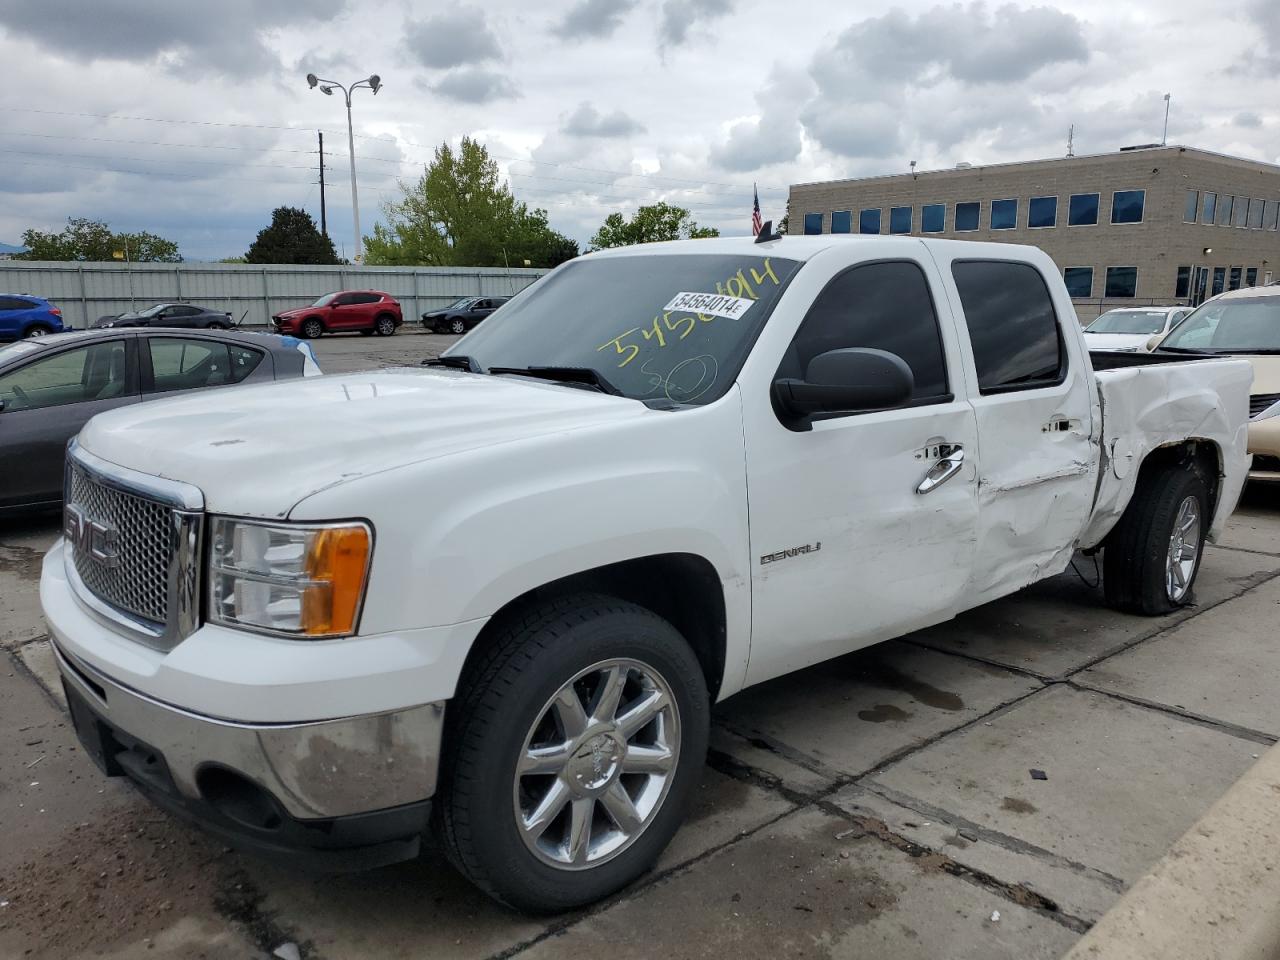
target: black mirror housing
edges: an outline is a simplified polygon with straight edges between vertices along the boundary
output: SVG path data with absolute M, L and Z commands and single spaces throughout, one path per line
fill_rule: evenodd
M 787 420 L 807 422 L 811 416 L 832 413 L 853 413 L 895 408 L 909 401 L 914 390 L 914 377 L 909 367 L 902 358 L 890 352 L 868 348 L 843 348 L 819 354 L 810 361 L 803 380 L 783 377 L 775 381 L 773 393 L 776 408 Z

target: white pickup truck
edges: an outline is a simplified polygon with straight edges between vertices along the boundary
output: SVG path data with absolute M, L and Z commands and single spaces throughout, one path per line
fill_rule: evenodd
M 610 894 L 649 868 L 680 825 L 703 765 L 711 704 L 763 680 L 935 623 L 1065 570 L 1077 550 L 1104 550 L 1105 597 L 1123 611 L 1159 615 L 1189 601 L 1205 539 L 1220 531 L 1244 484 L 1250 367 L 1246 361 L 1132 354 L 1089 357 L 1060 274 L 1046 254 L 1021 246 L 882 237 L 772 237 L 717 239 L 604 251 L 569 262 L 516 297 L 431 366 L 316 378 L 129 407 L 93 418 L 68 452 L 64 536 L 44 559 L 41 596 L 79 737 L 106 774 L 129 776 L 148 796 L 239 846 L 319 864 L 367 866 L 416 856 L 425 830 L 435 829 L 455 866 L 493 897 L 522 910 L 561 910 Z

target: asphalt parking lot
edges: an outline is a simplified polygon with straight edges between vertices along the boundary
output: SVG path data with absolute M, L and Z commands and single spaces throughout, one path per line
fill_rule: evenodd
M 8 734 L 0 747 L 0 957 L 267 957 L 288 942 L 309 958 L 537 958 L 607 951 L 612 957 L 762 957 L 1055 958 L 1067 950 L 1280 735 L 1280 652 L 1274 641 L 1280 605 L 1280 489 L 1252 488 L 1221 544 L 1207 550 L 1192 608 L 1161 620 L 1124 616 L 1103 607 L 1101 593 L 1072 571 L 948 623 L 748 690 L 716 708 L 711 755 L 694 813 L 652 874 L 617 898 L 580 913 L 551 919 L 518 916 L 491 904 L 430 851 L 416 862 L 353 876 L 316 876 L 240 856 L 159 812 L 118 781 L 105 781 L 80 753 L 62 707 L 36 598 L 40 557 L 56 536 L 56 520 L 0 525 L 0 724 Z M 434 356 L 455 338 L 404 332 L 393 338 L 331 337 L 315 343 L 323 368 L 335 372 Z

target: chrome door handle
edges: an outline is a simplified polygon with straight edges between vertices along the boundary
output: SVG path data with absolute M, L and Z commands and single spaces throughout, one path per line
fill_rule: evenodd
M 925 495 L 931 492 L 961 471 L 964 460 L 963 448 L 955 443 L 944 456 L 932 465 L 916 489 L 917 494 Z

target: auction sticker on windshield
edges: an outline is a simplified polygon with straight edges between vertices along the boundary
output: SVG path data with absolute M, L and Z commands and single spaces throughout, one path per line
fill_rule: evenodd
M 753 299 L 718 294 L 689 292 L 680 292 L 664 307 L 664 311 L 688 312 L 731 319 L 737 319 L 743 316 L 754 303 Z

